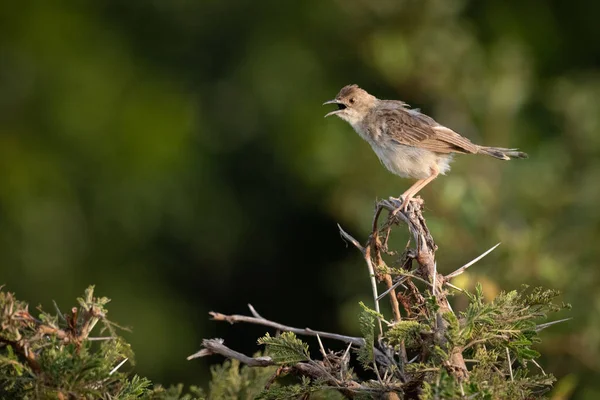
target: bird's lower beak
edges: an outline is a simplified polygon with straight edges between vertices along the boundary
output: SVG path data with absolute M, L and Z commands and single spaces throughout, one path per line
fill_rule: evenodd
M 330 100 L 323 103 L 323 105 L 333 104 L 337 104 L 337 105 L 341 104 L 341 102 L 335 99 L 331 100 Z M 329 116 L 334 115 L 338 113 L 344 109 L 342 108 L 340 108 L 340 109 L 332 111 L 325 115 L 325 118 Z

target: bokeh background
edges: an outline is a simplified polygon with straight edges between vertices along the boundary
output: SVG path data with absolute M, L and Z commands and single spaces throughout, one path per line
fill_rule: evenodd
M 424 189 L 428 221 L 439 246 L 438 269 L 448 273 L 499 242 L 503 244 L 457 283 L 468 288 L 481 281 L 488 297 L 525 283 L 561 289 L 563 301 L 572 303 L 572 321 L 548 329 L 543 336 L 541 365 L 559 378 L 553 399 L 596 399 L 600 397 L 600 243 L 600 23 L 600 3 L 587 1 L 347 0 L 260 1 L 252 0 L 57 1 L 35 0 L 0 4 L 0 281 L 21 298 L 51 310 L 53 298 L 63 308 L 70 307 L 88 284 L 96 284 L 98 294 L 112 298 L 109 317 L 134 331 L 125 334 L 137 355 L 136 372 L 161 383 L 207 384 L 209 364 L 221 359 L 186 361 L 185 357 L 198 349 L 202 337 L 222 336 L 230 346 L 252 353 L 265 328 L 210 323 L 206 312 L 247 313 L 246 304 L 251 302 L 264 316 L 297 326 L 356 334 L 357 301 L 370 299 L 368 277 L 358 252 L 339 239 L 336 222 L 362 241 L 367 236 L 375 199 L 400 194 L 412 183 L 385 172 L 370 149 L 347 125 L 338 119 L 322 119 L 329 108 L 320 106 L 346 84 L 355 82 L 381 98 L 402 99 L 481 144 L 522 148 L 531 159 L 506 163 L 484 157 L 458 156 L 451 173 Z

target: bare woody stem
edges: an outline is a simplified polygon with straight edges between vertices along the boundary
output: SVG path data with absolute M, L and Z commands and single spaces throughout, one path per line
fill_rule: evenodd
M 386 283 L 387 289 L 384 294 L 390 297 L 395 322 L 401 322 L 400 299 L 406 312 L 410 314 L 412 308 L 424 305 L 425 299 L 413 281 L 425 283 L 435 299 L 437 306 L 435 314 L 429 316 L 434 318 L 432 339 L 425 346 L 436 345 L 445 350 L 449 356 L 442 366 L 460 382 L 469 376 L 463 356 L 463 348 L 449 343 L 447 338 L 448 324 L 446 314 L 453 313 L 446 296 L 445 286 L 449 286 L 448 280 L 465 270 L 472 262 L 446 277 L 437 272 L 435 257 L 437 247 L 422 215 L 422 200 L 416 198 L 411 201 L 406 210 L 400 210 L 394 202 L 384 200 L 377 203 L 373 224 L 373 229 L 364 246 L 339 226 L 341 236 L 355 246 L 361 253 L 368 267 L 375 306 L 375 310 L 379 312 L 379 300 L 384 297 L 378 295 L 377 281 Z M 324 355 L 324 362 L 318 365 L 313 361 L 302 363 L 289 367 L 302 375 L 325 378 L 328 383 L 348 397 L 352 397 L 357 391 L 368 391 L 373 390 L 388 394 L 397 391 L 419 386 L 423 376 L 410 378 L 403 367 L 422 357 L 428 358 L 426 350 L 409 362 L 403 344 L 396 351 L 400 358 L 399 364 L 395 359 L 394 350 L 380 343 L 381 349 L 377 345 L 373 347 L 374 365 L 380 389 L 367 388 L 351 380 L 332 378 L 336 372 L 332 370 L 328 355 Z M 262 317 L 252 306 L 248 305 L 252 316 L 240 315 L 227 315 L 215 312 L 209 313 L 214 320 L 235 323 L 251 323 L 303 335 L 317 337 L 323 354 L 325 354 L 320 338 L 325 338 L 344 342 L 348 344 L 347 354 L 351 347 L 365 347 L 365 339 L 333 333 L 289 326 Z M 392 277 L 393 269 L 388 268 L 383 257 L 388 252 L 387 243 L 392 227 L 403 221 L 407 226 L 415 248 L 406 250 L 402 265 L 402 270 L 399 282 L 394 282 Z M 265 366 L 274 365 L 273 360 L 268 357 L 249 357 L 226 347 L 219 339 L 203 341 L 203 349 L 188 359 L 215 354 L 220 354 L 240 361 L 251 366 Z M 397 387 L 390 384 L 392 375 L 399 377 L 402 383 Z M 396 291 L 401 284 L 404 289 L 402 296 L 398 298 Z M 380 224 L 383 211 L 388 211 L 387 219 Z M 345 354 L 342 358 L 344 365 L 349 361 Z M 380 333 L 383 334 L 382 319 L 380 318 Z M 417 263 L 416 268 L 410 267 L 414 259 Z M 380 368 L 385 374 L 379 375 Z
M 444 314 L 453 312 L 443 289 L 447 279 L 437 272 L 435 257 L 437 247 L 422 214 L 422 200 L 417 199 L 410 203 L 406 211 L 397 212 L 394 204 L 386 201 L 381 201 L 382 207 L 390 211 L 385 227 L 395 223 L 395 219 L 398 218 L 407 224 L 410 233 L 413 237 L 416 247 L 416 254 L 414 258 L 418 264 L 418 275 L 426 281 L 432 284 L 432 292 L 439 308 L 436 316 L 437 322 L 434 334 L 434 341 L 444 349 L 448 344 L 446 333 L 449 327 Z M 460 381 L 468 377 L 468 373 L 462 353 L 463 349 L 457 346 L 448 349 L 450 356 L 445 366 L 449 373 Z
M 387 243 L 391 227 L 401 221 L 407 225 L 416 247 L 413 257 L 417 262 L 418 266 L 415 278 L 421 279 L 430 285 L 438 307 L 434 337 L 435 342 L 443 348 L 447 346 L 446 332 L 448 328 L 448 324 L 443 316 L 447 313 L 453 313 L 443 288 L 446 283 L 447 278 L 437 272 L 435 257 L 436 245 L 429 231 L 422 213 L 422 201 L 419 197 L 411 201 L 406 210 L 400 210 L 395 202 L 384 200 L 377 203 L 372 228 L 372 232 L 365 246 L 361 246 L 358 241 L 345 232 L 340 228 L 342 235 L 353 243 L 363 254 L 371 271 L 371 263 L 375 265 L 379 271 L 388 269 L 381 254 L 387 252 Z M 460 346 L 448 349 L 450 355 L 446 368 L 450 374 L 460 380 L 465 379 L 468 374 Z M 401 321 L 401 315 L 392 277 L 387 273 L 376 274 L 378 280 L 386 284 L 390 299 L 395 321 Z M 380 229 L 379 222 L 383 209 L 388 211 L 387 219 Z M 401 357 L 406 363 L 406 351 L 401 347 Z M 380 237 L 380 231 L 385 233 L 383 243 Z M 376 309 L 379 309 L 378 296 L 375 300 Z M 378 291 L 374 287 L 374 297 Z
M 213 320 L 228 322 L 231 324 L 240 323 L 247 323 L 265 326 L 286 332 L 292 332 L 299 335 L 324 338 L 343 342 L 355 347 L 361 347 L 365 345 L 365 340 L 361 337 L 356 337 L 321 331 L 314 330 L 309 328 L 299 328 L 286 325 L 264 318 L 256 311 L 252 305 L 247 304 L 253 316 L 237 315 L 227 315 L 216 312 L 209 312 Z M 377 362 L 383 365 L 389 365 L 393 364 L 393 360 L 376 347 L 374 352 Z M 199 353 L 187 358 L 190 359 L 207 355 L 209 354 L 198 355 Z
M 289 367 L 279 367 L 287 372 L 294 372 L 300 375 L 322 380 L 332 388 L 337 390 L 347 398 L 354 398 L 356 390 L 366 390 L 358 382 L 351 380 L 344 381 L 335 378 L 320 364 L 312 362 L 299 362 Z M 198 352 L 188 357 L 187 360 L 218 354 L 228 358 L 237 360 L 251 367 L 265 367 L 277 365 L 272 358 L 267 356 L 257 357 L 250 357 L 231 349 L 224 344 L 222 339 L 204 339 L 202 343 L 203 348 Z M 281 372 L 278 369 L 277 375 Z
M 232 324 L 241 322 L 267 326 L 282 331 L 294 332 L 295 334 L 332 339 L 352 344 L 359 347 L 364 346 L 364 338 L 348 336 L 332 333 L 320 331 L 316 331 L 309 328 L 298 328 L 278 323 L 264 318 L 258 314 L 249 303 L 249 307 L 254 316 L 234 315 L 227 315 L 216 312 L 209 312 L 213 320 L 220 321 L 225 321 Z

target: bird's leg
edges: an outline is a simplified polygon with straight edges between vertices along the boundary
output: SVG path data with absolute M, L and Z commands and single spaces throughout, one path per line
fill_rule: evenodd
M 418 180 L 407 190 L 403 193 L 400 197 L 402 201 L 400 205 L 396 211 L 406 211 L 408 205 L 412 198 L 421 190 L 428 184 L 436 178 L 440 173 L 436 170 L 432 170 L 432 174 L 427 178 Z
M 426 180 L 424 179 L 419 179 L 408 189 L 398 198 L 391 198 L 394 202 L 397 207 L 396 211 L 400 211 L 402 209 L 407 205 L 414 194 L 411 194 L 411 192 L 417 193 L 419 185 L 420 185 Z

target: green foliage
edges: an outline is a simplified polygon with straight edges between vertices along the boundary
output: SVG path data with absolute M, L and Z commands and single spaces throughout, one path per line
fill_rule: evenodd
M 190 387 L 188 394 L 184 389 L 184 385 L 180 384 L 169 387 L 166 389 L 158 385 L 151 391 L 144 394 L 140 399 L 147 400 L 205 400 L 206 396 L 204 392 L 201 388 L 194 386 Z
M 238 360 L 227 360 L 221 365 L 216 365 L 211 368 L 211 382 L 209 385 L 209 394 L 207 398 L 210 400 L 227 399 L 251 400 L 255 398 L 263 391 L 265 386 L 274 373 L 277 367 L 253 368 L 246 366 L 241 366 Z
M 558 311 L 563 308 L 567 308 L 571 306 L 564 304 L 560 306 L 552 303 L 559 294 L 556 290 L 545 290 L 541 288 L 534 288 L 530 293 L 525 291 L 529 288 L 525 285 L 521 292 L 514 291 L 500 293 L 492 303 L 485 303 L 483 299 L 483 292 L 479 284 L 474 295 L 470 295 L 470 303 L 465 312 L 461 313 L 464 322 L 460 332 L 460 341 L 467 347 L 476 346 L 478 342 L 494 343 L 500 346 L 505 346 L 515 353 L 516 359 L 521 362 L 539 357 L 539 353 L 532 348 L 533 343 L 540 342 L 536 331 L 538 319 L 545 318 L 548 313 Z
M 382 337 L 376 343 L 375 332 L 377 323 L 383 316 L 361 303 L 359 319 L 365 345 L 357 348 L 358 360 L 366 369 L 389 378 L 385 381 L 362 379 L 351 373 L 347 352 L 339 353 L 329 352 L 321 361 L 311 359 L 308 346 L 290 331 L 274 337 L 268 333 L 257 342 L 266 346 L 266 355 L 275 365 L 262 368 L 243 366 L 236 359 L 211 367 L 211 381 L 206 392 L 194 386 L 187 393 L 182 385 L 164 388 L 136 375 L 131 375 L 124 366 L 117 367 L 124 359 L 133 360 L 133 354 L 115 324 L 106 319 L 108 298 L 95 298 L 93 287 L 88 287 L 78 306 L 66 314 L 57 309 L 56 315 L 41 311 L 37 318 L 29 313 L 27 304 L 16 299 L 12 293 L 0 291 L 0 398 L 45 399 L 62 399 L 73 396 L 83 399 L 155 400 L 234 399 L 284 399 L 293 398 L 338 399 L 349 393 L 364 398 L 391 392 L 401 393 L 416 386 L 422 400 L 435 399 L 452 399 L 464 396 L 485 399 L 510 399 L 537 396 L 546 391 L 554 381 L 553 375 L 530 374 L 530 363 L 540 355 L 534 347 L 540 341 L 537 321 L 569 305 L 553 303 L 559 292 L 539 288 L 501 293 L 491 302 L 485 302 L 481 286 L 467 296 L 469 304 L 458 318 L 451 313 L 441 314 L 426 295 L 419 314 L 386 327 Z M 447 363 L 450 358 L 450 351 L 456 347 L 469 362 L 468 378 L 459 380 L 452 376 Z M 446 322 L 446 336 L 443 346 L 432 340 L 441 318 Z M 401 354 L 402 344 L 409 353 L 416 354 L 418 359 L 410 364 L 403 364 L 397 361 Z M 96 341 L 90 334 L 97 331 L 111 334 Z
M 54 315 L 41 310 L 38 317 L 31 316 L 27 304 L 16 299 L 14 294 L 1 290 L 0 298 L 0 398 L 15 399 L 112 399 L 126 400 L 141 399 L 166 400 L 193 400 L 192 394 L 184 394 L 181 385 L 166 390 L 159 387 L 153 388 L 150 380 L 125 372 L 127 368 L 121 365 L 123 361 L 133 362 L 133 354 L 130 347 L 118 333 L 115 325 L 106 318 L 107 311 L 104 306 L 110 301 L 104 297 L 94 297 L 94 286 L 89 286 L 82 298 L 78 298 L 79 307 L 73 307 L 69 313 L 64 313 L 57 309 Z M 102 334 L 106 331 L 111 335 L 97 338 L 89 336 L 93 331 Z M 201 392 L 192 387 L 192 392 L 200 396 Z M 103 325 L 101 329 L 96 328 L 99 321 Z
M 403 342 L 407 349 L 414 348 L 418 346 L 421 340 L 421 332 L 423 328 L 419 322 L 407 320 L 403 320 L 395 324 L 388 330 L 386 335 L 391 345 L 395 347 L 401 345 Z
M 374 355 L 375 333 L 375 326 L 377 319 L 381 317 L 377 312 L 365 306 L 362 301 L 358 304 L 361 306 L 362 310 L 359 316 L 360 329 L 364 339 L 365 345 L 359 348 L 357 352 L 359 362 L 360 362 L 365 369 L 373 369 Z
M 12 293 L 0 289 L 0 399 L 54 399 L 61 400 L 69 398 L 113 400 L 168 400 L 277 399 L 300 397 L 310 394 L 313 399 L 342 399 L 339 392 L 327 387 L 322 380 L 302 377 L 298 383 L 282 384 L 272 381 L 278 368 L 274 365 L 261 368 L 242 366 L 238 360 L 228 360 L 211 368 L 211 381 L 206 392 L 200 388 L 192 386 L 187 391 L 182 384 L 165 388 L 159 385 L 153 385 L 148 379 L 129 373 L 127 366 L 116 367 L 124 360 L 133 361 L 133 354 L 129 345 L 119 334 L 119 328 L 106 318 L 107 311 L 105 306 L 110 300 L 104 297 L 94 297 L 94 289 L 91 285 L 85 292 L 84 296 L 78 299 L 79 306 L 66 314 L 57 309 L 55 315 L 41 310 L 37 318 L 29 313 L 27 304 L 16 299 Z M 273 337 L 267 334 L 259 340 L 259 344 L 265 345 L 271 359 L 279 365 L 293 365 L 300 362 L 314 363 L 310 358 L 307 345 L 290 332 Z M 108 332 L 111 336 L 99 337 L 89 336 L 94 332 L 101 334 Z
M 13 294 L 8 292 L 0 292 L 1 323 L 2 329 L 0 333 L 1 353 L 0 367 L 2 371 L 0 378 L 2 395 L 17 398 L 58 397 L 76 393 L 83 398 L 101 398 L 105 396 L 114 396 L 124 399 L 134 399 L 147 392 L 150 383 L 145 379 L 137 377 L 128 378 L 126 374 L 112 368 L 124 360 L 133 361 L 133 355 L 129 346 L 121 337 L 116 336 L 112 324 L 105 318 L 108 299 L 93 297 L 93 285 L 86 290 L 83 298 L 78 299 L 79 308 L 73 308 L 70 313 L 64 314 L 59 311 L 54 315 L 41 311 L 38 318 L 31 315 L 26 304 L 15 299 Z M 100 320 L 103 326 L 99 333 L 107 331 L 112 335 L 98 342 L 92 342 L 88 336 Z
M 428 376 L 423 382 L 422 399 L 451 399 L 463 396 L 475 396 L 482 399 L 510 399 L 537 396 L 548 390 L 554 381 L 554 376 L 530 374 L 528 362 L 541 356 L 534 346 L 540 342 L 537 324 L 550 313 L 570 307 L 566 304 L 558 305 L 553 302 L 560 293 L 556 291 L 537 288 L 530 290 L 525 285 L 520 291 L 502 292 L 491 302 L 485 302 L 482 286 L 478 285 L 473 293 L 466 293 L 469 303 L 464 311 L 459 313 L 458 318 L 451 313 L 444 314 L 443 318 L 446 323 L 446 336 L 447 344 L 445 348 L 423 342 L 430 332 L 434 332 L 436 322 L 436 307 L 432 307 L 431 297 L 425 299 L 426 313 L 421 313 L 416 320 L 408 320 L 397 323 L 388 329 L 384 336 L 392 346 L 404 340 L 407 350 L 416 347 L 429 350 L 430 356 L 406 367 L 405 372 L 412 379 Z M 467 380 L 459 382 L 449 374 L 445 364 L 449 356 L 445 349 L 458 346 L 469 365 L 469 375 Z
M 288 365 L 303 361 L 307 361 L 310 359 L 308 345 L 306 344 L 296 337 L 294 333 L 290 332 L 285 332 L 278 336 L 273 337 L 268 333 L 263 337 L 258 340 L 258 344 L 266 345 L 266 353 L 268 353 L 275 363 L 283 365 Z
M 267 346 L 268 354 L 276 364 L 285 365 L 287 369 L 281 377 L 292 371 L 303 376 L 301 382 L 276 379 L 258 397 L 264 399 L 318 398 L 343 395 L 348 389 L 355 398 L 372 398 L 393 392 L 398 395 L 415 390 L 421 400 L 468 398 L 503 400 L 538 397 L 548 390 L 556 379 L 550 374 L 532 374 L 530 368 L 538 368 L 529 362 L 540 356 L 534 346 L 540 342 L 537 322 L 547 317 L 548 313 L 558 311 L 569 306 L 553 304 L 559 292 L 539 288 L 501 293 L 491 302 L 485 301 L 482 287 L 478 286 L 473 294 L 467 293 L 468 304 L 458 317 L 451 312 L 441 313 L 431 293 L 426 292 L 419 312 L 412 317 L 386 326 L 380 340 L 375 340 L 377 322 L 384 317 L 360 302 L 359 320 L 365 345 L 357 348 L 357 358 L 364 368 L 381 376 L 387 377 L 386 381 L 360 378 L 352 374 L 344 375 L 338 372 L 348 368 L 347 361 L 331 353 L 321 361 L 311 360 L 307 345 L 288 332 L 276 337 L 267 335 L 258 342 Z M 233 398 L 231 393 L 239 393 L 239 377 L 228 370 L 230 363 L 225 363 L 225 373 L 215 373 L 220 367 L 213 369 L 212 393 L 216 384 L 223 390 L 218 393 L 224 398 Z M 468 368 L 465 378 L 458 379 L 452 373 L 452 355 L 456 350 L 467 360 Z M 399 361 L 404 348 L 412 358 L 416 356 L 412 363 L 404 364 Z M 445 329 L 445 338 L 441 341 L 434 336 L 443 322 Z M 314 368 L 308 374 L 302 365 Z
M 337 400 L 343 398 L 339 393 L 333 390 L 324 389 L 322 382 L 312 382 L 308 377 L 302 377 L 300 383 L 281 386 L 273 387 L 268 390 L 264 390 L 257 398 L 263 400 L 299 399 L 309 397 L 316 400 Z

